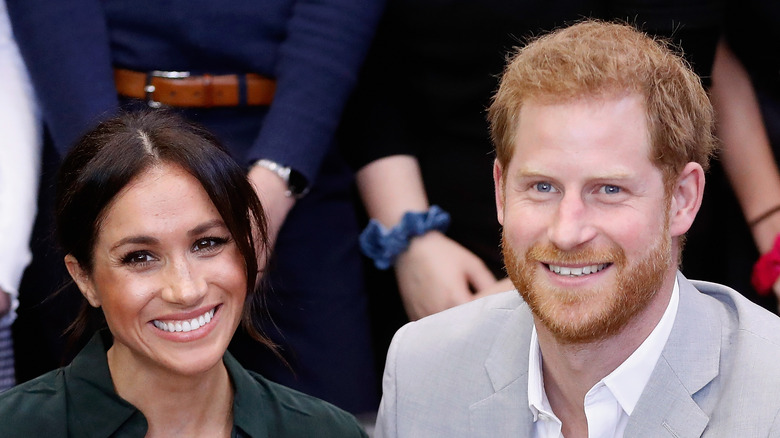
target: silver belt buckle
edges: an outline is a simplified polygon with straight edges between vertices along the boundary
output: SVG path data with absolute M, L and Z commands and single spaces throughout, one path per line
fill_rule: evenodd
M 146 95 L 146 101 L 148 106 L 152 108 L 160 108 L 163 104 L 153 99 L 153 94 L 155 91 L 155 87 L 152 83 L 152 78 L 156 77 L 170 79 L 183 79 L 191 76 L 190 71 L 169 71 L 153 70 L 147 76 L 147 82 L 144 88 Z

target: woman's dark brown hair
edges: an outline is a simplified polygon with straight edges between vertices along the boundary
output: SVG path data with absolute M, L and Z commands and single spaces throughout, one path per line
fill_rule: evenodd
M 264 336 L 255 315 L 255 307 L 262 304 L 262 295 L 255 287 L 258 271 L 258 252 L 262 252 L 259 260 L 266 260 L 268 244 L 265 215 L 253 188 L 247 179 L 245 170 L 234 161 L 216 138 L 203 128 L 170 112 L 149 110 L 122 114 L 100 124 L 81 139 L 65 158 L 60 170 L 56 200 L 56 221 L 58 238 L 65 253 L 73 256 L 88 274 L 93 270 L 93 249 L 105 214 L 116 195 L 134 179 L 150 168 L 161 163 L 176 165 L 187 171 L 199 181 L 218 211 L 245 261 L 247 281 L 247 293 L 242 318 L 243 328 L 254 338 L 270 348 L 274 348 L 272 341 Z M 104 323 L 101 311 L 95 312 L 84 299 L 80 313 L 69 329 L 73 340 L 78 340 L 95 325 Z

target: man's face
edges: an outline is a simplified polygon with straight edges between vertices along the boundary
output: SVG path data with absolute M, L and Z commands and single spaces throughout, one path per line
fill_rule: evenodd
M 669 222 L 669 198 L 665 196 L 662 174 L 649 160 L 650 143 L 643 102 L 639 96 L 629 95 L 623 97 L 579 100 L 557 104 L 526 103 L 521 111 L 513 157 L 506 169 L 496 168 L 497 199 L 499 220 L 504 227 L 503 248 L 508 274 L 539 321 L 561 342 L 591 342 L 613 335 L 657 297 L 658 290 L 673 281 L 675 268 Z

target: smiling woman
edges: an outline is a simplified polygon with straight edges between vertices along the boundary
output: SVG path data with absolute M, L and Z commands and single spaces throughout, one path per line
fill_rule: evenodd
M 366 436 L 352 416 L 326 403 L 278 385 L 242 368 L 226 350 L 240 322 L 254 338 L 273 350 L 273 345 L 262 333 L 252 307 L 263 298 L 254 292 L 261 260 L 266 260 L 267 234 L 262 207 L 243 171 L 208 132 L 165 111 L 122 115 L 104 123 L 83 138 L 63 161 L 57 197 L 57 231 L 66 254 L 65 265 L 86 299 L 81 314 L 72 326 L 77 336 L 99 324 L 109 328 L 100 330 L 70 365 L 12 389 L 0 397 L 0 418 L 4 436 L 185 436 L 244 437 L 273 435 L 279 437 L 331 436 L 335 437 Z

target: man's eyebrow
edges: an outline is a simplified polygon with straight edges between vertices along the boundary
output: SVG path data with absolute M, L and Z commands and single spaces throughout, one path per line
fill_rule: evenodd
M 617 169 L 613 171 L 597 172 L 588 176 L 588 179 L 593 180 L 627 179 L 631 177 L 631 173 L 625 170 Z M 519 168 L 513 175 L 520 178 L 533 178 L 537 177 L 541 178 L 554 179 L 549 173 L 539 169 L 529 168 Z
M 515 176 L 520 177 L 547 177 L 546 173 L 540 170 L 534 169 L 524 168 L 520 168 L 515 172 Z

